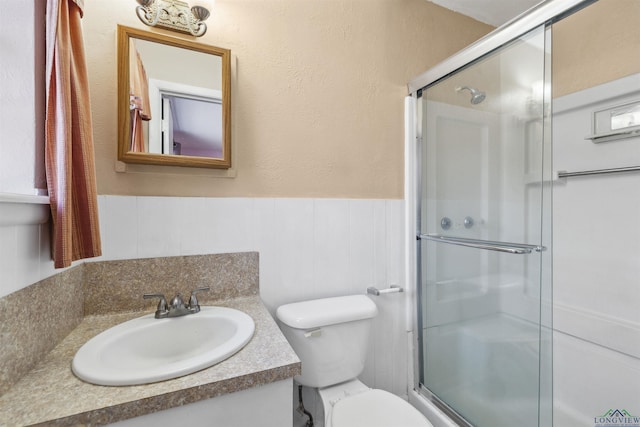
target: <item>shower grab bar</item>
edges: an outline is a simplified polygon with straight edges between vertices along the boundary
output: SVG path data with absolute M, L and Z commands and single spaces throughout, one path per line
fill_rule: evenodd
M 558 171 L 558 178 L 564 178 L 569 177 L 590 175 L 607 174 L 616 173 L 629 172 L 640 171 L 640 166 L 636 166 L 632 167 L 627 167 L 604 169 L 595 170 L 579 171 L 574 172 Z
M 455 237 L 443 236 L 435 234 L 420 234 L 417 239 L 421 239 L 461 246 L 474 248 L 508 253 L 513 254 L 529 254 L 533 251 L 540 252 L 545 251 L 546 247 L 537 245 L 533 245 L 505 242 L 492 241 Z

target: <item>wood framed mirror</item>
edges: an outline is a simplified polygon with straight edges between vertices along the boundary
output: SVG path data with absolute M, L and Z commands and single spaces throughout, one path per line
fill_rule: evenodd
M 118 160 L 127 163 L 225 169 L 231 168 L 231 95 L 230 50 L 178 38 L 118 25 Z

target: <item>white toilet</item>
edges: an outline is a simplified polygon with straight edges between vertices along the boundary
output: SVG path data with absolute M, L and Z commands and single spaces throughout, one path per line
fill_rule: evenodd
M 305 386 L 317 388 L 324 407 L 324 427 L 428 427 L 432 426 L 421 413 L 400 397 L 382 390 L 371 389 L 357 379 L 364 368 L 372 319 L 377 315 L 377 306 L 365 295 L 353 295 L 342 297 L 319 299 L 284 305 L 279 307 L 276 313 L 281 329 L 302 362 L 302 375 L 294 377 L 296 381 Z

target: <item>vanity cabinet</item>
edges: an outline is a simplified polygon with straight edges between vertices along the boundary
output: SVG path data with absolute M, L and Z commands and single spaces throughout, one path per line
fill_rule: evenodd
M 112 424 L 110 425 L 120 427 L 176 426 L 181 425 L 187 420 L 189 427 L 208 427 L 213 426 L 236 427 L 251 427 L 256 426 L 269 427 L 293 426 L 292 397 L 293 379 L 287 379 L 261 386 L 213 398 L 182 406 L 172 408 Z

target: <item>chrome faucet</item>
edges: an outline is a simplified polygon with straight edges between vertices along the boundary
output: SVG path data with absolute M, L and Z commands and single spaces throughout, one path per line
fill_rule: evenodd
M 170 304 L 168 305 L 164 295 L 159 293 L 146 294 L 142 295 L 144 299 L 159 298 L 159 302 L 155 314 L 156 319 L 184 316 L 185 315 L 198 313 L 200 310 L 200 306 L 197 299 L 197 293 L 210 290 L 210 287 L 201 287 L 203 288 L 198 288 L 192 291 L 188 304 L 185 303 L 180 293 L 179 293 L 172 299 Z

